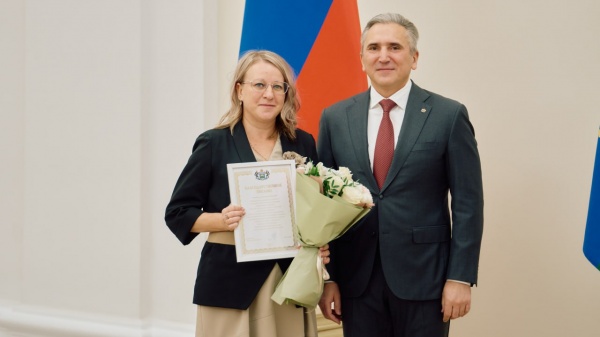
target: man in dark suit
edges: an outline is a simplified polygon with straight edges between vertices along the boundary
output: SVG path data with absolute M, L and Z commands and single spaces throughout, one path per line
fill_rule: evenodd
M 476 284 L 483 225 L 483 198 L 481 168 L 473 127 L 469 121 L 466 107 L 460 103 L 422 89 L 410 80 L 410 72 L 416 68 L 419 55 L 417 48 L 418 32 L 413 23 L 398 14 L 382 14 L 375 17 L 366 25 L 361 38 L 361 61 L 372 85 L 369 90 L 327 108 L 322 114 L 317 147 L 319 158 L 328 167 L 349 167 L 354 178 L 369 188 L 377 204 L 367 217 L 347 233 L 330 245 L 331 259 L 329 266 L 332 282 L 326 284 L 320 306 L 325 317 L 338 323 L 343 319 L 344 337 L 439 337 L 448 335 L 449 320 L 464 316 L 469 312 L 471 303 L 471 286 Z

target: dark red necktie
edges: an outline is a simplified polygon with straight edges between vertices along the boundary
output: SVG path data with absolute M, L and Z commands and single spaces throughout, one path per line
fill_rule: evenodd
M 379 188 L 381 189 L 385 180 L 393 158 L 394 150 L 394 132 L 392 122 L 390 118 L 390 111 L 396 104 L 395 102 L 389 99 L 384 99 L 379 103 L 383 109 L 383 115 L 376 141 L 374 155 L 373 172 Z

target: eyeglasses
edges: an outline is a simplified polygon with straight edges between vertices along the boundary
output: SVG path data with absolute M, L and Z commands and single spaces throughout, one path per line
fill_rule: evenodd
M 268 86 L 271 86 L 273 93 L 280 94 L 285 94 L 289 88 L 289 84 L 285 82 L 280 82 L 276 81 L 268 84 L 261 80 L 257 80 L 253 81 L 241 82 L 243 84 L 250 84 L 252 88 L 255 92 L 264 93 Z

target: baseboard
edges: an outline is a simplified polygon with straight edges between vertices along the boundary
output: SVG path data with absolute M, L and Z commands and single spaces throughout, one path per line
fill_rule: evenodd
M 52 309 L 8 306 L 0 304 L 0 337 L 116 337 L 189 337 L 194 335 L 194 325 L 148 320 L 126 319 L 116 317 L 108 317 L 100 315 L 81 314 L 70 312 L 59 312 Z
M 0 303 L 0 337 L 136 337 L 187 337 L 194 336 L 194 324 L 183 324 L 154 320 L 147 320 L 125 319 L 117 317 L 108 317 L 100 315 L 81 314 L 72 312 L 59 311 L 49 308 L 32 307 L 4 304 Z M 317 319 L 319 337 L 342 337 L 342 331 L 341 326 L 327 320 L 319 313 Z

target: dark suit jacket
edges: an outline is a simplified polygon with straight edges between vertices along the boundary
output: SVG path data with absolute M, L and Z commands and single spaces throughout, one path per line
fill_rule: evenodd
M 369 159 L 367 139 L 367 118 L 370 95 L 368 91 L 338 103 L 324 110 L 321 118 L 318 145 L 319 158 L 328 167 L 346 166 L 352 171 L 353 177 L 370 189 L 376 205 L 370 213 L 350 231 L 330 245 L 332 257 L 328 267 L 343 296 L 355 297 L 361 295 L 368 282 L 378 246 L 385 279 L 396 297 L 409 300 L 422 300 L 439 299 L 447 278 L 476 284 L 483 225 L 483 198 L 480 162 L 474 132 L 464 105 L 436 94 L 424 90 L 413 84 L 409 97 L 392 164 L 383 187 L 379 189 L 373 175 Z M 452 195 L 450 213 L 448 191 Z
M 215 129 L 204 132 L 197 139 L 193 147 L 193 151 L 177 182 L 171 199 L 166 209 L 165 221 L 171 230 L 184 245 L 188 244 L 198 235 L 190 231 L 197 218 L 204 212 L 219 212 L 230 203 L 230 198 L 226 165 L 229 163 L 256 162 L 242 124 L 238 123 L 234 128 L 233 136 L 229 129 Z M 204 246 L 197 273 L 193 302 L 199 305 L 241 309 L 247 309 L 253 300 L 275 264 L 278 263 L 284 273 L 292 259 L 236 263 L 235 246 L 207 242 Z M 315 161 L 317 157 L 314 138 L 310 134 L 298 129 L 296 132 L 297 138 L 293 141 L 281 135 L 282 152 L 294 151 Z

